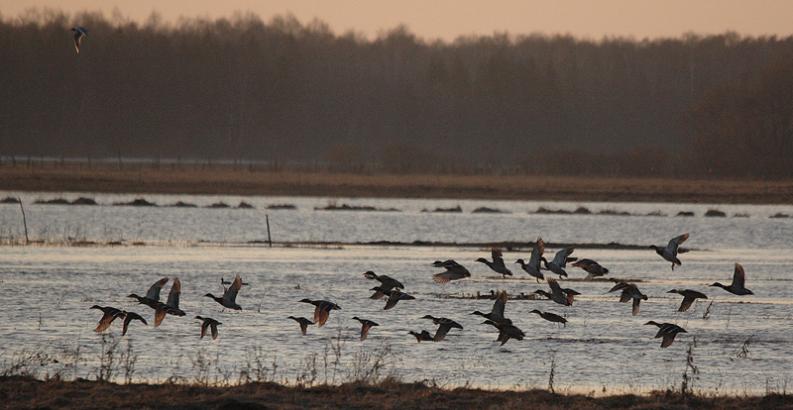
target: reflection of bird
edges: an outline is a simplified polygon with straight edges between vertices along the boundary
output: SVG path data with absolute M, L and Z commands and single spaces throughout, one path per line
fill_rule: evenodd
M 146 320 L 137 313 L 124 311 L 123 313 L 125 318 L 123 323 L 123 327 L 122 336 L 124 336 L 127 332 L 129 324 L 133 320 L 137 320 L 141 322 L 145 325 L 148 324 Z
M 580 259 L 572 264 L 572 266 L 581 268 L 588 273 L 587 279 L 603 276 L 609 272 L 609 270 L 605 268 L 595 261 L 590 259 Z
M 154 326 L 158 327 L 164 319 L 167 314 L 178 316 L 184 316 L 186 313 L 179 308 L 179 302 L 181 290 L 181 284 L 179 278 L 174 278 L 172 284 L 167 301 L 165 304 L 158 302 L 155 309 L 155 319 Z
M 471 313 L 472 314 L 478 315 L 490 320 L 496 323 L 500 323 L 505 321 L 504 311 L 507 300 L 507 295 L 506 291 L 502 291 L 497 294 L 493 307 L 489 313 L 483 313 L 477 310 Z
M 360 340 L 363 341 L 367 338 L 369 330 L 373 327 L 375 326 L 379 326 L 379 324 L 370 320 L 365 319 L 361 319 L 356 316 L 351 319 L 353 319 L 358 321 L 361 323 L 362 327 L 361 326 Z
M 202 340 L 206 333 L 207 328 L 211 328 L 211 334 L 214 341 L 218 336 L 218 331 L 217 326 L 223 324 L 216 320 L 208 317 L 196 316 L 195 318 L 202 321 L 201 328 L 200 337 Z
M 543 260 L 546 269 L 556 274 L 560 277 L 567 277 L 568 275 L 565 269 L 567 261 L 575 261 L 577 258 L 570 258 L 570 256 L 573 252 L 575 248 L 564 248 L 556 253 L 551 263 L 544 259 Z
M 315 323 L 304 317 L 299 317 L 289 316 L 288 318 L 292 319 L 299 323 L 302 335 L 306 335 L 307 327 L 308 325 L 312 325 Z
M 545 244 L 542 238 L 538 238 L 532 252 L 528 263 L 525 263 L 523 259 L 518 259 L 516 263 L 520 264 L 522 269 L 527 272 L 531 276 L 536 278 L 538 284 L 540 279 L 544 279 L 544 275 L 542 274 L 540 264 L 542 260 L 544 260 L 543 256 Z
M 625 303 L 631 300 L 633 301 L 632 308 L 632 315 L 638 315 L 640 308 L 640 304 L 641 300 L 648 300 L 647 296 L 641 293 L 636 285 L 625 282 L 619 282 L 608 292 L 621 291 L 620 302 Z
M 382 289 L 375 292 L 370 298 L 373 299 L 380 299 L 386 295 L 391 289 L 397 288 L 404 289 L 404 285 L 400 282 L 388 276 L 384 275 L 377 275 L 372 271 L 368 271 L 363 274 L 367 279 L 373 280 L 377 280 L 382 284 L 376 288 Z
M 486 264 L 489 268 L 498 273 L 502 274 L 502 278 L 507 275 L 512 276 L 512 272 L 505 266 L 501 251 L 497 249 L 492 249 L 491 254 L 493 261 L 491 262 L 484 258 L 479 258 L 475 261 Z
M 314 304 L 315 308 L 313 320 L 318 327 L 322 327 L 327 321 L 331 310 L 341 310 L 341 308 L 336 304 L 332 302 L 321 300 L 312 300 L 305 298 L 299 302 Z
M 409 334 L 413 335 L 419 343 L 423 341 L 433 341 L 433 337 L 432 336 L 428 331 L 424 330 L 423 330 L 419 333 L 413 331 L 409 331 Z
M 463 279 L 472 276 L 468 270 L 468 269 L 453 260 L 447 260 L 445 261 L 435 261 L 432 266 L 439 267 L 443 267 L 447 271 L 439 273 L 433 275 L 434 282 L 442 284 L 455 280 Z
M 502 347 L 510 339 L 522 340 L 525 336 L 524 332 L 520 329 L 515 326 L 507 319 L 507 321 L 501 322 L 497 322 L 490 320 L 486 320 L 481 324 L 488 324 L 494 326 L 500 331 L 496 340 L 501 342 Z
M 535 313 L 545 320 L 556 323 L 560 323 L 564 326 L 566 326 L 567 320 L 560 316 L 550 312 L 544 312 L 534 309 L 528 313 Z
M 80 50 L 81 43 L 84 37 L 88 35 L 88 30 L 81 26 L 76 26 L 70 29 L 74 32 L 74 45 L 76 53 L 79 54 Z
M 672 263 L 671 268 L 674 270 L 675 265 L 682 265 L 681 261 L 677 258 L 678 253 L 682 253 L 686 251 L 679 249 L 679 245 L 686 241 L 689 237 L 689 233 L 685 233 L 674 238 L 669 241 L 666 247 L 660 247 L 655 245 L 651 245 L 650 248 L 654 249 L 658 255 L 659 255 L 664 259 Z
M 117 317 L 123 318 L 125 315 L 123 311 L 119 309 L 108 306 L 103 306 L 94 305 L 89 309 L 97 309 L 102 311 L 103 315 L 99 321 L 95 329 L 95 332 L 101 332 L 107 329 Z
M 413 300 L 416 298 L 406 293 L 402 292 L 398 289 L 393 289 L 386 293 L 388 297 L 386 304 L 383 309 L 388 310 L 396 306 L 397 302 L 401 300 Z M 373 288 L 372 290 L 379 289 L 377 288 Z
M 736 295 L 753 295 L 753 292 L 745 287 L 745 273 L 743 267 L 739 263 L 735 263 L 735 267 L 734 272 L 733 279 L 731 284 L 727 286 L 720 283 L 716 282 L 709 286 L 713 286 L 720 287 L 727 291 Z
M 217 297 L 210 293 L 205 294 L 204 296 L 210 297 L 225 308 L 229 308 L 235 310 L 242 310 L 241 306 L 236 303 L 236 298 L 239 291 L 242 285 L 242 280 L 238 274 L 235 278 L 230 287 L 226 289 L 221 297 Z
M 683 296 L 683 300 L 678 310 L 680 312 L 686 312 L 697 298 L 707 299 L 706 295 L 700 292 L 694 290 L 686 289 L 682 290 L 676 289 L 671 290 L 666 293 L 675 293 L 679 294 Z
M 661 345 L 661 348 L 665 348 L 671 345 L 675 338 L 678 333 L 687 333 L 687 331 L 681 327 L 674 324 L 668 323 L 658 323 L 654 321 L 649 321 L 644 325 L 656 325 L 659 329 L 654 338 L 663 338 Z
M 438 329 L 433 337 L 433 341 L 437 342 L 443 340 L 448 332 L 453 328 L 457 328 L 462 330 L 463 328 L 460 324 L 450 319 L 442 317 L 434 317 L 430 315 L 426 315 L 421 318 L 432 320 L 434 324 L 439 325 Z

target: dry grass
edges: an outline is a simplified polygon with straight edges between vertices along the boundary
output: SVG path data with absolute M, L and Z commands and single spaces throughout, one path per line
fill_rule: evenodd
M 68 382 L 54 380 L 39 381 L 29 377 L 0 377 L 0 399 L 7 408 L 236 408 L 397 408 L 401 409 L 476 408 L 525 408 L 529 405 L 537 409 L 575 408 L 586 409 L 617 408 L 641 409 L 656 408 L 716 408 L 720 409 L 741 408 L 790 408 L 793 404 L 793 396 L 772 394 L 761 397 L 710 397 L 688 396 L 667 392 L 659 392 L 644 396 L 628 395 L 601 397 L 556 394 L 543 390 L 513 391 L 494 391 L 465 388 L 443 389 L 419 383 L 400 383 L 385 381 L 375 384 L 350 383 L 339 386 L 288 387 L 274 383 L 251 383 L 228 387 L 208 387 L 195 385 L 147 384 L 130 384 L 124 385 L 102 382 L 81 380 Z
M 561 200 L 695 202 L 728 203 L 793 203 L 793 181 L 717 180 L 684 180 L 641 178 L 623 178 L 504 175 L 414 175 L 281 171 L 219 165 L 206 166 L 190 165 L 152 167 L 127 165 L 122 168 L 106 165 L 51 164 L 24 166 L 0 165 L 0 190 L 37 191 L 57 191 L 261 195 L 306 195 L 360 197 L 409 197 Z

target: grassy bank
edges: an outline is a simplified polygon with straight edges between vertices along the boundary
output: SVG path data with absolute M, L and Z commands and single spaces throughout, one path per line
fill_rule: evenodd
M 526 408 L 529 404 L 537 409 L 576 408 L 588 409 L 625 408 L 634 409 L 667 408 L 790 408 L 793 404 L 793 396 L 772 394 L 761 397 L 718 397 L 684 396 L 677 393 L 659 392 L 647 395 L 622 395 L 599 397 L 575 394 L 564 395 L 542 390 L 512 391 L 494 391 L 465 388 L 443 389 L 419 383 L 400 383 L 387 381 L 376 384 L 346 384 L 339 386 L 289 387 L 273 383 L 251 383 L 229 387 L 212 387 L 172 384 L 120 384 L 81 380 L 71 382 L 59 381 L 41 381 L 26 377 L 1 377 L 0 382 L 0 397 L 5 408 L 244 408 L 248 409 L 281 408 L 419 408 L 424 409 L 447 408 Z
M 793 181 L 717 180 L 684 180 L 639 178 L 551 177 L 512 175 L 408 175 L 278 171 L 227 165 L 165 165 L 160 167 L 136 165 L 119 166 L 107 164 L 72 164 L 46 163 L 41 165 L 35 164 L 0 165 L 0 190 L 21 191 L 135 193 L 328 196 L 335 197 L 391 197 L 513 199 L 538 200 L 690 202 L 711 203 L 793 203 Z

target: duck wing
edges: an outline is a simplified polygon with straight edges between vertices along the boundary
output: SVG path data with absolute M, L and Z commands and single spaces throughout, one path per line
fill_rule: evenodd
M 314 316 L 314 320 L 318 327 L 322 327 L 327 321 L 329 317 L 330 312 L 330 308 L 323 306 L 325 305 L 320 305 L 315 308 Z
M 108 328 L 109 328 L 112 323 L 117 317 L 121 315 L 121 313 L 117 311 L 108 310 L 108 311 L 104 313 L 95 329 L 95 332 L 102 332 Z
M 557 252 L 555 255 L 552 263 L 562 268 L 564 268 L 567 262 L 569 255 L 573 253 L 574 248 L 566 248 Z
M 210 325 L 211 332 L 212 338 L 213 340 L 217 339 L 218 335 L 218 323 L 216 322 L 212 322 Z
M 209 326 L 209 321 L 205 320 L 203 320 L 201 325 L 200 338 L 201 340 L 206 334 L 207 329 Z
M 144 325 L 148 325 L 145 319 L 141 316 L 136 313 L 132 312 L 126 312 L 125 314 L 125 318 L 123 323 L 123 327 L 122 336 L 126 334 L 128 327 L 132 320 L 138 320 L 144 324 Z
M 168 282 L 169 278 L 165 277 L 159 280 L 152 285 L 149 289 L 146 294 L 146 298 L 156 301 L 159 301 L 160 297 L 160 292 L 163 286 Z
M 677 254 L 679 245 L 686 241 L 689 237 L 689 233 L 686 233 L 671 239 L 668 243 L 666 249 L 673 255 Z
M 434 341 L 438 342 L 443 340 L 452 327 L 450 324 L 441 324 L 438 328 L 434 336 L 433 337 L 433 341 Z
M 732 288 L 743 289 L 745 284 L 745 273 L 744 269 L 741 264 L 735 262 L 734 276 L 733 274 Z
M 366 321 L 362 323 L 361 333 L 360 336 L 360 340 L 363 341 L 367 338 L 369 331 L 373 326 L 377 326 L 377 324 L 373 322 L 367 321 Z
M 635 316 L 639 314 L 640 308 L 640 303 L 642 299 L 640 298 L 633 298 L 632 311 L 632 315 Z
M 508 299 L 506 291 L 502 291 L 498 293 L 491 312 L 491 316 L 494 321 L 498 322 L 504 319 L 505 311 L 505 306 Z
M 542 238 L 538 238 L 530 256 L 529 265 L 533 266 L 539 269 L 540 265 L 540 261 L 545 249 L 545 244 Z
M 302 335 L 306 335 L 307 331 L 307 327 L 309 323 L 308 321 L 301 321 L 299 323 Z
M 177 309 L 179 308 L 179 301 L 180 297 L 181 285 L 179 278 L 174 278 L 169 294 L 166 304 L 170 307 Z
M 235 301 L 238 293 L 241 288 L 242 284 L 242 280 L 239 274 L 237 274 L 234 280 L 228 289 L 227 288 L 222 297 L 224 301 L 230 305 L 235 305 L 236 303 Z
M 661 344 L 661 348 L 665 348 L 671 345 L 673 342 L 676 336 L 677 332 L 671 332 L 669 333 L 665 333 L 663 336 L 662 342 Z

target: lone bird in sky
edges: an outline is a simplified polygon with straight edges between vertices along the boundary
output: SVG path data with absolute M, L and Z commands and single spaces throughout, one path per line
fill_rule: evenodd
M 73 38 L 75 50 L 78 55 L 80 52 L 80 47 L 84 37 L 88 35 L 88 30 L 81 26 L 76 26 L 70 29 L 74 32 Z

